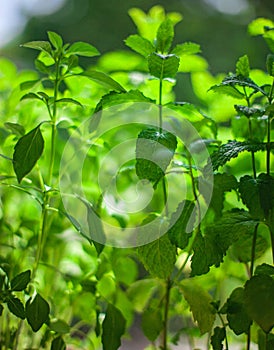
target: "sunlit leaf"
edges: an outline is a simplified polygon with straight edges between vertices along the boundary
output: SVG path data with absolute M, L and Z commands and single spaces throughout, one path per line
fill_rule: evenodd
M 162 53 L 164 53 L 168 52 L 171 46 L 173 40 L 174 34 L 174 29 L 172 21 L 168 18 L 167 17 L 161 24 L 158 29 L 156 37 L 156 49 Z
M 173 54 L 165 55 L 160 54 L 156 53 L 152 53 L 148 58 L 148 63 L 150 74 L 160 79 L 169 78 L 173 78 L 176 74 L 178 70 L 180 61 L 179 57 Z
M 250 77 L 249 76 L 250 71 L 249 60 L 247 55 L 243 55 L 245 56 L 240 57 L 236 64 L 236 73 L 238 76 L 242 76 L 246 78 Z
M 63 45 L 63 41 L 61 36 L 58 34 L 54 32 L 50 31 L 47 32 L 48 36 L 48 37 L 51 43 L 55 48 L 60 50 L 61 49 Z
M 135 35 L 130 35 L 125 41 L 126 45 L 132 49 L 133 50 L 145 57 L 146 57 L 156 50 L 155 49 L 155 48 L 151 42 L 145 38 L 141 37 L 140 35 L 134 34 Z
M 23 47 L 34 49 L 45 52 L 48 54 L 50 54 L 52 49 L 50 43 L 47 41 L 32 41 L 21 45 Z
M 118 82 L 113 79 L 108 75 L 102 72 L 91 70 L 86 70 L 88 71 L 84 71 L 81 75 L 85 76 L 94 81 L 112 90 L 118 91 L 121 92 L 125 92 L 125 90 Z
M 66 56 L 75 55 L 90 57 L 97 56 L 100 54 L 98 50 L 92 45 L 84 42 L 78 41 L 80 42 L 76 42 L 71 45 L 66 52 Z

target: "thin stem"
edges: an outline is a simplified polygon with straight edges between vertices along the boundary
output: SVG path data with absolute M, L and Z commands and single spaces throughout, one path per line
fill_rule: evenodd
M 160 79 L 159 86 L 159 129 L 160 133 L 162 133 L 163 119 L 162 102 L 162 87 L 163 87 L 162 83 L 162 79 Z
M 258 229 L 259 224 L 258 223 L 255 227 L 253 237 L 252 243 L 251 256 L 250 274 L 250 277 L 252 277 L 254 272 L 255 252 L 256 254 L 256 244 Z
M 271 122 L 273 115 L 273 114 L 271 111 L 268 116 L 267 125 L 267 138 L 266 153 L 267 151 L 266 158 L 266 162 L 267 174 L 270 175 L 270 164 L 271 146 Z

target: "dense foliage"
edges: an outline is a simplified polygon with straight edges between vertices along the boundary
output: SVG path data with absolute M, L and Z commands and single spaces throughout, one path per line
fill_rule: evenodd
M 125 39 L 125 43 L 132 51 L 109 52 L 99 57 L 97 63 L 86 70 L 81 67 L 81 58 L 101 55 L 93 45 L 82 42 L 66 44 L 58 33 L 48 31 L 48 41 L 34 41 L 23 44 L 23 49 L 37 50 L 36 71 L 18 71 L 13 63 L 4 58 L 0 60 L 1 119 L 0 163 L 1 203 L 0 221 L 1 233 L 0 277 L 0 349 L 91 349 L 116 350 L 128 335 L 137 315 L 141 316 L 140 328 L 150 344 L 146 350 L 175 348 L 182 341 L 188 341 L 190 349 L 228 350 L 238 343 L 245 349 L 269 350 L 273 348 L 274 304 L 273 300 L 274 216 L 274 181 L 271 170 L 273 149 L 272 132 L 274 89 L 274 24 L 271 20 L 258 18 L 249 25 L 249 34 L 262 36 L 271 51 L 266 59 L 266 71 L 251 69 L 247 54 L 239 58 L 233 73 L 211 76 L 198 44 L 190 42 L 174 45 L 174 26 L 182 19 L 179 13 L 165 13 L 163 8 L 155 6 L 147 14 L 138 9 L 131 9 L 130 14 L 139 32 Z M 177 101 L 173 91 L 178 74 L 189 74 L 200 105 L 196 106 L 187 101 Z

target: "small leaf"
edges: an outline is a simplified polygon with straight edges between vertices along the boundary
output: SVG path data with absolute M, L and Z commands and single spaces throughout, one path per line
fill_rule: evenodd
M 108 305 L 105 318 L 102 325 L 102 331 L 103 329 L 102 338 L 103 350 L 116 350 L 120 347 L 121 343 L 121 338 L 125 331 L 126 321 L 120 310 L 111 304 Z
M 42 73 L 46 74 L 50 74 L 50 72 L 51 72 L 49 67 L 44 64 L 43 62 L 38 59 L 35 60 L 35 65 L 36 69 Z
M 60 336 L 56 338 L 52 341 L 50 350 L 66 350 L 66 345 L 62 337 Z
M 152 54 L 148 56 L 148 63 L 150 74 L 160 79 L 161 80 L 165 78 L 173 78 L 176 74 L 178 71 L 180 61 L 179 57 L 173 54 L 165 55 L 160 54 L 156 53 L 152 53 Z
M 265 34 L 266 30 L 264 29 L 268 27 L 272 28 L 274 27 L 274 23 L 272 20 L 265 18 L 257 18 L 249 24 L 248 29 L 249 34 L 253 36 L 261 35 Z
M 20 84 L 20 89 L 23 90 L 30 89 L 34 87 L 35 85 L 40 83 L 40 80 L 33 80 L 29 81 L 26 81 Z
M 32 41 L 21 45 L 23 47 L 34 49 L 45 52 L 45 53 L 50 54 L 52 49 L 50 43 L 47 41 Z
M 176 56 L 187 55 L 193 55 L 201 52 L 200 45 L 192 42 L 184 42 L 186 43 L 176 45 L 174 49 L 170 52 L 173 54 L 178 55 Z
M 214 329 L 214 333 L 211 338 L 211 344 L 213 348 L 213 350 L 223 350 L 223 342 L 225 339 L 226 335 L 226 331 L 224 327 L 215 327 Z
M 49 328 L 53 331 L 60 334 L 66 334 L 70 332 L 70 327 L 65 321 L 58 319 L 54 320 L 51 320 L 50 325 L 49 323 Z
M 41 101 L 42 99 L 40 96 L 34 93 L 28 93 L 24 95 L 21 97 L 21 100 L 30 99 L 37 99 Z
M 151 42 L 147 39 L 140 36 L 140 35 L 134 34 L 136 35 L 131 35 L 125 40 L 125 44 L 133 50 L 145 57 L 149 56 L 149 55 L 155 51 L 155 49 Z
M 50 31 L 47 32 L 48 36 L 48 37 L 51 43 L 55 48 L 60 50 L 61 49 L 63 45 L 63 41 L 61 36 L 58 34 L 54 32 Z
M 234 86 L 224 85 L 214 85 L 208 90 L 211 91 L 223 94 L 229 96 L 233 98 L 240 99 L 244 99 L 245 97 L 244 93 L 242 93 L 235 88 Z
M 43 152 L 44 146 L 44 140 L 40 130 L 40 125 L 35 128 L 25 135 L 19 139 L 14 148 L 13 161 L 13 167 L 19 183 L 20 183 L 24 176 L 28 174 L 32 170 L 35 165 L 37 161 L 41 156 Z
M 183 280 L 180 284 L 180 288 L 185 298 L 189 305 L 193 315 L 194 321 L 197 321 L 201 334 L 205 334 L 207 332 L 211 331 L 212 328 L 215 321 L 216 315 L 216 311 L 211 303 L 213 300 L 209 293 L 204 290 L 201 286 L 196 284 L 193 280 L 189 279 L 187 280 Z
M 66 52 L 66 56 L 75 55 L 83 56 L 88 57 L 98 56 L 100 54 L 98 50 L 93 46 L 90 44 L 83 42 L 79 42 L 81 41 L 77 42 L 76 42 L 71 45 Z
M 246 282 L 245 287 L 244 299 L 245 301 L 247 311 L 249 315 L 262 329 L 266 333 L 270 332 L 274 325 L 274 301 L 273 297 L 274 293 L 274 279 L 267 275 L 256 275 Z
M 249 60 L 247 55 L 243 55 L 245 56 L 240 57 L 236 64 L 236 73 L 238 76 L 242 76 L 246 78 L 250 77 L 249 76 L 250 71 Z
M 168 52 L 171 46 L 174 36 L 174 26 L 172 22 L 169 18 L 168 18 L 163 21 L 158 29 L 156 38 L 157 40 L 157 47 L 156 45 L 157 50 L 161 52 L 162 53 Z
M 125 92 L 126 91 L 118 82 L 113 79 L 108 75 L 102 72 L 101 72 L 90 70 L 86 71 L 85 71 L 80 75 L 85 76 L 99 84 L 100 84 L 110 89 L 121 92 Z
M 10 283 L 12 292 L 13 291 L 21 291 L 25 289 L 30 281 L 31 270 L 27 270 L 17 275 L 12 279 Z
M 74 99 L 70 98 L 61 98 L 63 99 L 56 100 L 56 103 L 69 103 L 74 104 L 78 106 L 83 107 L 83 105 L 78 101 Z
M 162 318 L 162 314 L 160 309 L 148 309 L 143 312 L 142 317 L 141 326 L 143 331 L 145 335 L 149 340 L 153 342 L 157 339 L 161 332 L 163 328 L 164 324 Z
M 23 136 L 25 133 L 25 129 L 22 125 L 17 123 L 6 122 L 5 121 L 4 126 L 8 129 L 14 134 L 18 136 Z
M 31 298 L 27 301 L 26 306 L 26 314 L 27 320 L 31 327 L 34 332 L 36 332 L 41 328 L 44 323 L 48 321 L 48 320 L 50 309 L 49 305 L 46 300 L 42 298 L 41 294 L 36 294 L 36 295 L 33 299 Z
M 20 300 L 17 298 L 12 296 L 8 299 L 7 304 L 7 305 L 11 313 L 12 313 L 19 318 L 24 319 L 25 319 L 26 315 L 24 306 Z

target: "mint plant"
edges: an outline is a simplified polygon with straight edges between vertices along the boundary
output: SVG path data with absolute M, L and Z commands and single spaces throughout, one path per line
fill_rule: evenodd
M 247 54 L 239 58 L 233 73 L 211 77 L 198 44 L 190 42 L 174 45 L 175 29 L 182 16 L 177 13 L 166 13 L 162 7 L 156 5 L 147 13 L 133 8 L 129 13 L 139 31 L 124 40 L 131 51 L 105 53 L 91 68 L 83 69 L 79 64 L 81 56 L 99 56 L 98 50 L 90 44 L 81 42 L 66 45 L 59 34 L 49 31 L 47 41 L 29 42 L 21 46 L 38 51 L 34 71 L 18 72 L 11 61 L 0 59 L 1 112 L 2 116 L 0 165 L 1 199 L 0 225 L 2 233 L 0 263 L 0 349 L 58 349 L 75 348 L 116 350 L 122 347 L 137 314 L 141 315 L 140 328 L 150 344 L 145 349 L 168 350 L 186 340 L 190 349 L 230 349 L 236 342 L 248 350 L 255 344 L 259 350 L 270 350 L 273 345 L 273 266 L 274 254 L 273 217 L 272 130 L 274 87 L 274 23 L 267 19 L 257 19 L 248 26 L 250 34 L 263 36 L 271 52 L 266 59 L 266 72 L 251 69 Z M 178 74 L 191 74 L 194 92 L 202 102 L 201 108 L 185 101 L 177 101 L 173 90 Z M 142 194 L 133 202 L 136 193 Z

